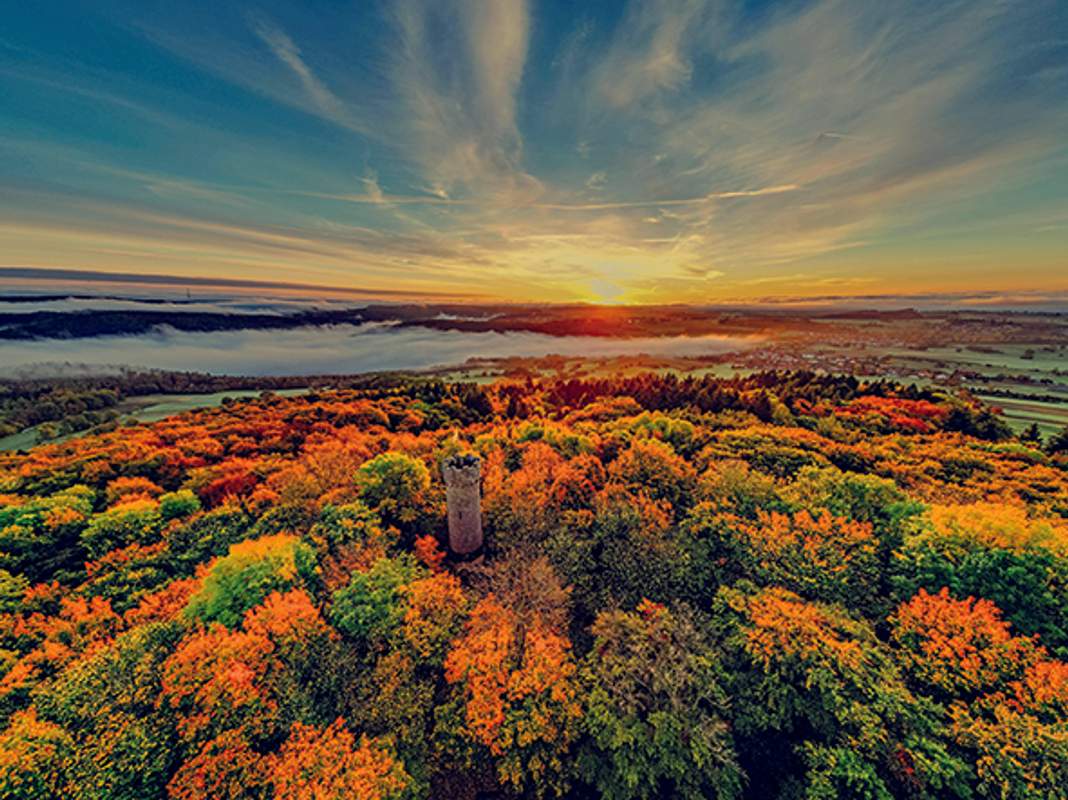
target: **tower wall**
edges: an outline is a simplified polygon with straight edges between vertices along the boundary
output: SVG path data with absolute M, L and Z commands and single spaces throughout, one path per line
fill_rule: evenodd
M 448 514 L 449 546 L 451 551 L 460 555 L 466 555 L 481 549 L 483 542 L 480 483 L 481 475 L 481 459 L 472 455 L 458 455 L 447 458 L 443 463 L 442 470 L 445 482 Z

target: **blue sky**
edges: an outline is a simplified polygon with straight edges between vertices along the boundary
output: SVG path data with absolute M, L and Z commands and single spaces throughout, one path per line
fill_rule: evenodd
M 974 290 L 1058 292 L 1068 289 L 1068 6 L 1055 0 L 728 2 L 706 0 L 577 3 L 512 0 L 395 0 L 391 2 L 56 2 L 11 4 L 0 27 L 0 257 L 5 265 L 277 281 L 521 300 L 710 301 L 777 296 Z

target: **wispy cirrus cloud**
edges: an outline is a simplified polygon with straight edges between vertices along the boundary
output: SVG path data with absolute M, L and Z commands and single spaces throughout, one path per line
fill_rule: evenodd
M 631 113 L 632 125 L 664 152 L 680 181 L 723 181 L 754 184 L 780 183 L 804 186 L 804 195 L 770 198 L 757 212 L 745 206 L 684 209 L 680 224 L 705 251 L 731 253 L 733 262 L 756 270 L 868 245 L 872 235 L 891 220 L 907 218 L 934 201 L 948 202 L 1015 165 L 1038 159 L 1055 149 L 1054 131 L 1065 128 L 1065 106 L 1049 106 L 1040 85 L 1018 90 L 1038 51 L 1051 46 L 1040 44 L 1043 10 L 992 3 L 946 3 L 934 8 L 824 0 L 774 14 L 762 25 L 742 24 L 717 3 L 641 4 L 607 52 L 612 74 L 627 74 L 628 64 L 637 69 L 653 54 L 678 79 L 645 82 L 618 104 L 610 95 L 604 105 L 625 107 Z M 685 18 L 695 27 L 717 14 L 719 37 L 686 36 L 676 25 Z M 725 83 L 696 73 L 692 65 L 704 63 L 734 77 Z M 618 47 L 620 42 L 632 44 L 644 37 L 648 47 Z M 997 96 L 998 110 L 988 103 Z
M 514 200 L 514 208 L 541 209 L 561 211 L 590 211 L 638 208 L 707 205 L 717 200 L 765 196 L 797 191 L 803 188 L 796 184 L 750 189 L 728 190 L 695 197 L 675 198 L 671 197 L 599 202 L 553 202 L 529 201 L 521 197 Z M 367 186 L 367 191 L 362 194 L 333 194 L 298 192 L 325 199 L 354 203 L 406 205 L 437 205 L 474 208 L 479 208 L 487 204 L 484 198 L 451 198 L 433 194 L 421 195 L 385 195 L 377 183 L 377 178 L 368 176 L 362 179 Z M 586 182 L 587 188 L 603 188 L 604 179 L 599 172 Z M 509 201 L 498 199 L 497 205 L 507 206 Z
M 749 296 L 782 285 L 848 289 L 970 280 L 978 268 L 1005 285 L 1057 280 L 1068 229 L 1060 223 L 1068 178 L 1068 35 L 1068 8 L 1059 2 L 820 0 L 761 5 L 732 0 L 632 0 L 619 4 L 551 4 L 543 0 L 385 0 L 338 7 L 258 0 L 252 9 L 191 0 L 179 7 L 125 0 L 101 0 L 99 13 L 137 49 L 136 71 L 99 58 L 102 46 L 48 59 L 48 44 L 20 42 L 0 50 L 0 91 L 46 94 L 87 124 L 66 130 L 31 101 L 11 104 L 25 119 L 0 132 L 3 244 L 42 263 L 89 266 L 165 264 L 171 269 L 264 270 L 380 285 L 492 287 L 508 297 L 564 299 L 610 292 L 614 299 L 703 300 L 710 294 Z
M 528 195 L 538 192 L 539 182 L 522 169 L 522 139 L 517 122 L 517 95 L 527 57 L 530 17 L 526 0 L 400 0 L 390 7 L 398 39 L 389 57 L 389 81 L 403 104 L 394 126 L 407 145 L 406 156 L 418 162 L 425 178 L 442 193 L 450 194 L 458 188 L 489 193 L 490 197 L 513 194 Z
M 693 73 L 692 56 L 699 42 L 708 43 L 714 31 L 710 24 L 721 7 L 721 3 L 702 0 L 648 0 L 644 2 L 630 2 L 614 38 L 598 60 L 591 74 L 593 91 L 609 106 L 617 109 L 632 107 L 658 92 L 681 91 L 691 79 Z
M 300 49 L 286 33 L 264 18 L 253 18 L 250 24 L 253 30 L 282 64 L 289 68 L 300 84 L 305 93 L 322 114 L 331 119 L 347 124 L 349 120 L 349 115 L 342 100 L 335 95 L 310 68 L 302 56 Z

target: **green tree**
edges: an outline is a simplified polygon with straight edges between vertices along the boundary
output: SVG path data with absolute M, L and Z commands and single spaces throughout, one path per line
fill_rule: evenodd
M 80 570 L 85 557 L 78 538 L 92 512 L 95 493 L 86 486 L 76 485 L 43 497 L 31 497 L 25 502 L 14 502 L 0 496 L 0 566 L 14 573 L 22 574 L 33 583 L 66 577 L 69 573 Z
M 663 601 L 679 596 L 690 577 L 690 558 L 682 533 L 672 525 L 662 503 L 658 503 L 641 494 L 635 495 L 617 485 L 610 485 L 595 497 L 592 514 L 580 512 L 564 520 L 564 524 L 554 530 L 544 545 L 547 555 L 562 578 L 573 587 L 577 616 L 584 626 L 591 623 L 598 610 L 613 606 L 634 607 L 643 597 Z
M 39 719 L 33 708 L 16 714 L 0 736 L 0 796 L 6 800 L 52 800 L 63 795 L 66 762 L 74 748 L 74 743 L 69 733 L 59 726 Z
M 339 631 L 369 647 L 382 646 L 400 627 L 407 609 L 402 588 L 426 573 L 409 555 L 397 558 L 382 558 L 376 561 L 369 571 L 353 573 L 348 585 L 334 593 L 330 618 Z
M 389 538 L 382 529 L 382 522 L 378 515 L 360 501 L 338 506 L 328 506 L 323 509 L 308 536 L 321 555 L 333 554 L 350 545 L 380 544 L 384 547 L 392 543 L 396 536 Z
M 1037 423 L 1034 422 L 1024 430 L 1019 436 L 1020 440 L 1040 446 L 1042 442 L 1042 435 Z
M 156 707 L 160 691 L 160 666 L 180 639 L 180 626 L 175 623 L 157 623 L 137 628 L 120 636 L 114 644 L 68 667 L 53 683 L 45 684 L 36 692 L 36 706 L 42 715 L 61 724 L 77 741 L 66 768 L 68 782 L 65 796 L 80 799 L 137 800 L 161 795 L 176 757 L 174 721 Z
M 19 608 L 29 583 L 25 577 L 20 575 L 13 575 L 6 570 L 0 568 L 0 614 L 8 614 Z
M 395 525 L 403 533 L 411 537 L 420 532 L 419 527 L 425 524 L 431 512 L 428 493 L 431 483 L 429 471 L 423 462 L 400 452 L 390 452 L 379 455 L 360 466 L 355 477 L 356 484 L 362 501 L 379 515 L 385 525 Z
M 1047 453 L 1056 454 L 1068 453 L 1068 426 L 1065 426 L 1061 431 L 1051 436 L 1046 446 Z
M 1050 523 L 1028 519 L 1026 511 L 997 504 L 976 504 L 971 506 L 934 507 L 913 529 L 894 558 L 891 578 L 896 599 L 905 602 L 921 589 L 934 593 L 945 587 L 957 598 L 983 597 L 999 607 L 1018 632 L 1025 634 L 1038 634 L 1047 646 L 1062 654 L 1068 651 L 1068 556 L 1061 549 Z
M 199 592 L 191 597 L 185 612 L 187 617 L 207 623 L 217 621 L 231 629 L 240 624 L 246 611 L 258 605 L 271 593 L 285 591 L 311 579 L 314 569 L 314 551 L 293 535 L 277 534 L 232 545 L 228 555 L 217 560 L 208 573 Z
M 81 541 L 91 558 L 98 558 L 117 548 L 133 543 L 146 544 L 154 542 L 159 536 L 163 523 L 159 505 L 155 500 L 137 499 L 114 507 L 99 514 L 94 515 L 81 535 Z
M 652 499 L 665 501 L 680 512 L 691 503 L 696 485 L 696 475 L 692 467 L 676 453 L 670 444 L 656 439 L 639 439 L 634 440 L 609 467 L 609 475 L 635 493 L 644 493 Z
M 167 538 L 169 557 L 179 571 L 191 573 L 195 566 L 213 557 L 226 554 L 231 546 L 247 537 L 253 520 L 241 510 L 228 506 L 223 506 L 203 513 L 196 514 L 175 528 L 168 529 Z
M 742 586 L 721 590 L 713 608 L 734 714 L 735 730 L 753 796 L 818 798 L 845 797 L 881 800 L 904 795 L 927 798 L 970 796 L 969 773 L 966 764 L 952 753 L 937 707 L 910 692 L 887 647 L 879 641 L 870 625 L 851 617 L 838 607 L 809 602 L 779 587 L 755 591 Z
M 186 489 L 164 494 L 159 499 L 159 512 L 164 521 L 188 517 L 202 508 L 199 498 L 190 490 Z
M 581 665 L 580 676 L 584 708 L 583 727 L 588 736 L 579 757 L 580 774 L 607 800 L 637 800 L 665 796 L 699 800 L 703 798 L 732 798 L 740 795 L 743 782 L 728 723 L 727 697 L 722 687 L 719 659 L 689 609 L 672 610 L 644 600 L 634 612 L 610 611 L 601 613 L 593 625 L 594 646 Z

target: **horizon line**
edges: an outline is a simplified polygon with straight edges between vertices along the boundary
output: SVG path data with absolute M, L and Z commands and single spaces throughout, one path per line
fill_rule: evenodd
M 61 282 L 65 280 L 107 284 L 124 284 L 182 288 L 194 288 L 287 290 L 306 293 L 321 292 L 359 297 L 439 300 L 469 305 L 635 307 L 743 308 L 769 304 L 794 307 L 835 303 L 892 302 L 901 303 L 943 301 L 958 309 L 964 306 L 971 310 L 982 310 L 982 304 L 994 302 L 1037 304 L 1068 303 L 1068 288 L 1050 290 L 1038 289 L 958 291 L 940 291 L 898 294 L 874 293 L 812 295 L 772 295 L 743 299 L 724 298 L 708 302 L 640 303 L 599 303 L 591 301 L 539 302 L 510 300 L 466 293 L 426 290 L 361 288 L 286 281 L 151 274 L 141 274 L 59 267 L 36 267 L 0 265 L 0 282 L 17 280 Z M 969 305 L 968 301 L 979 304 L 979 309 Z M 908 310 L 908 305 L 902 305 L 898 310 Z

